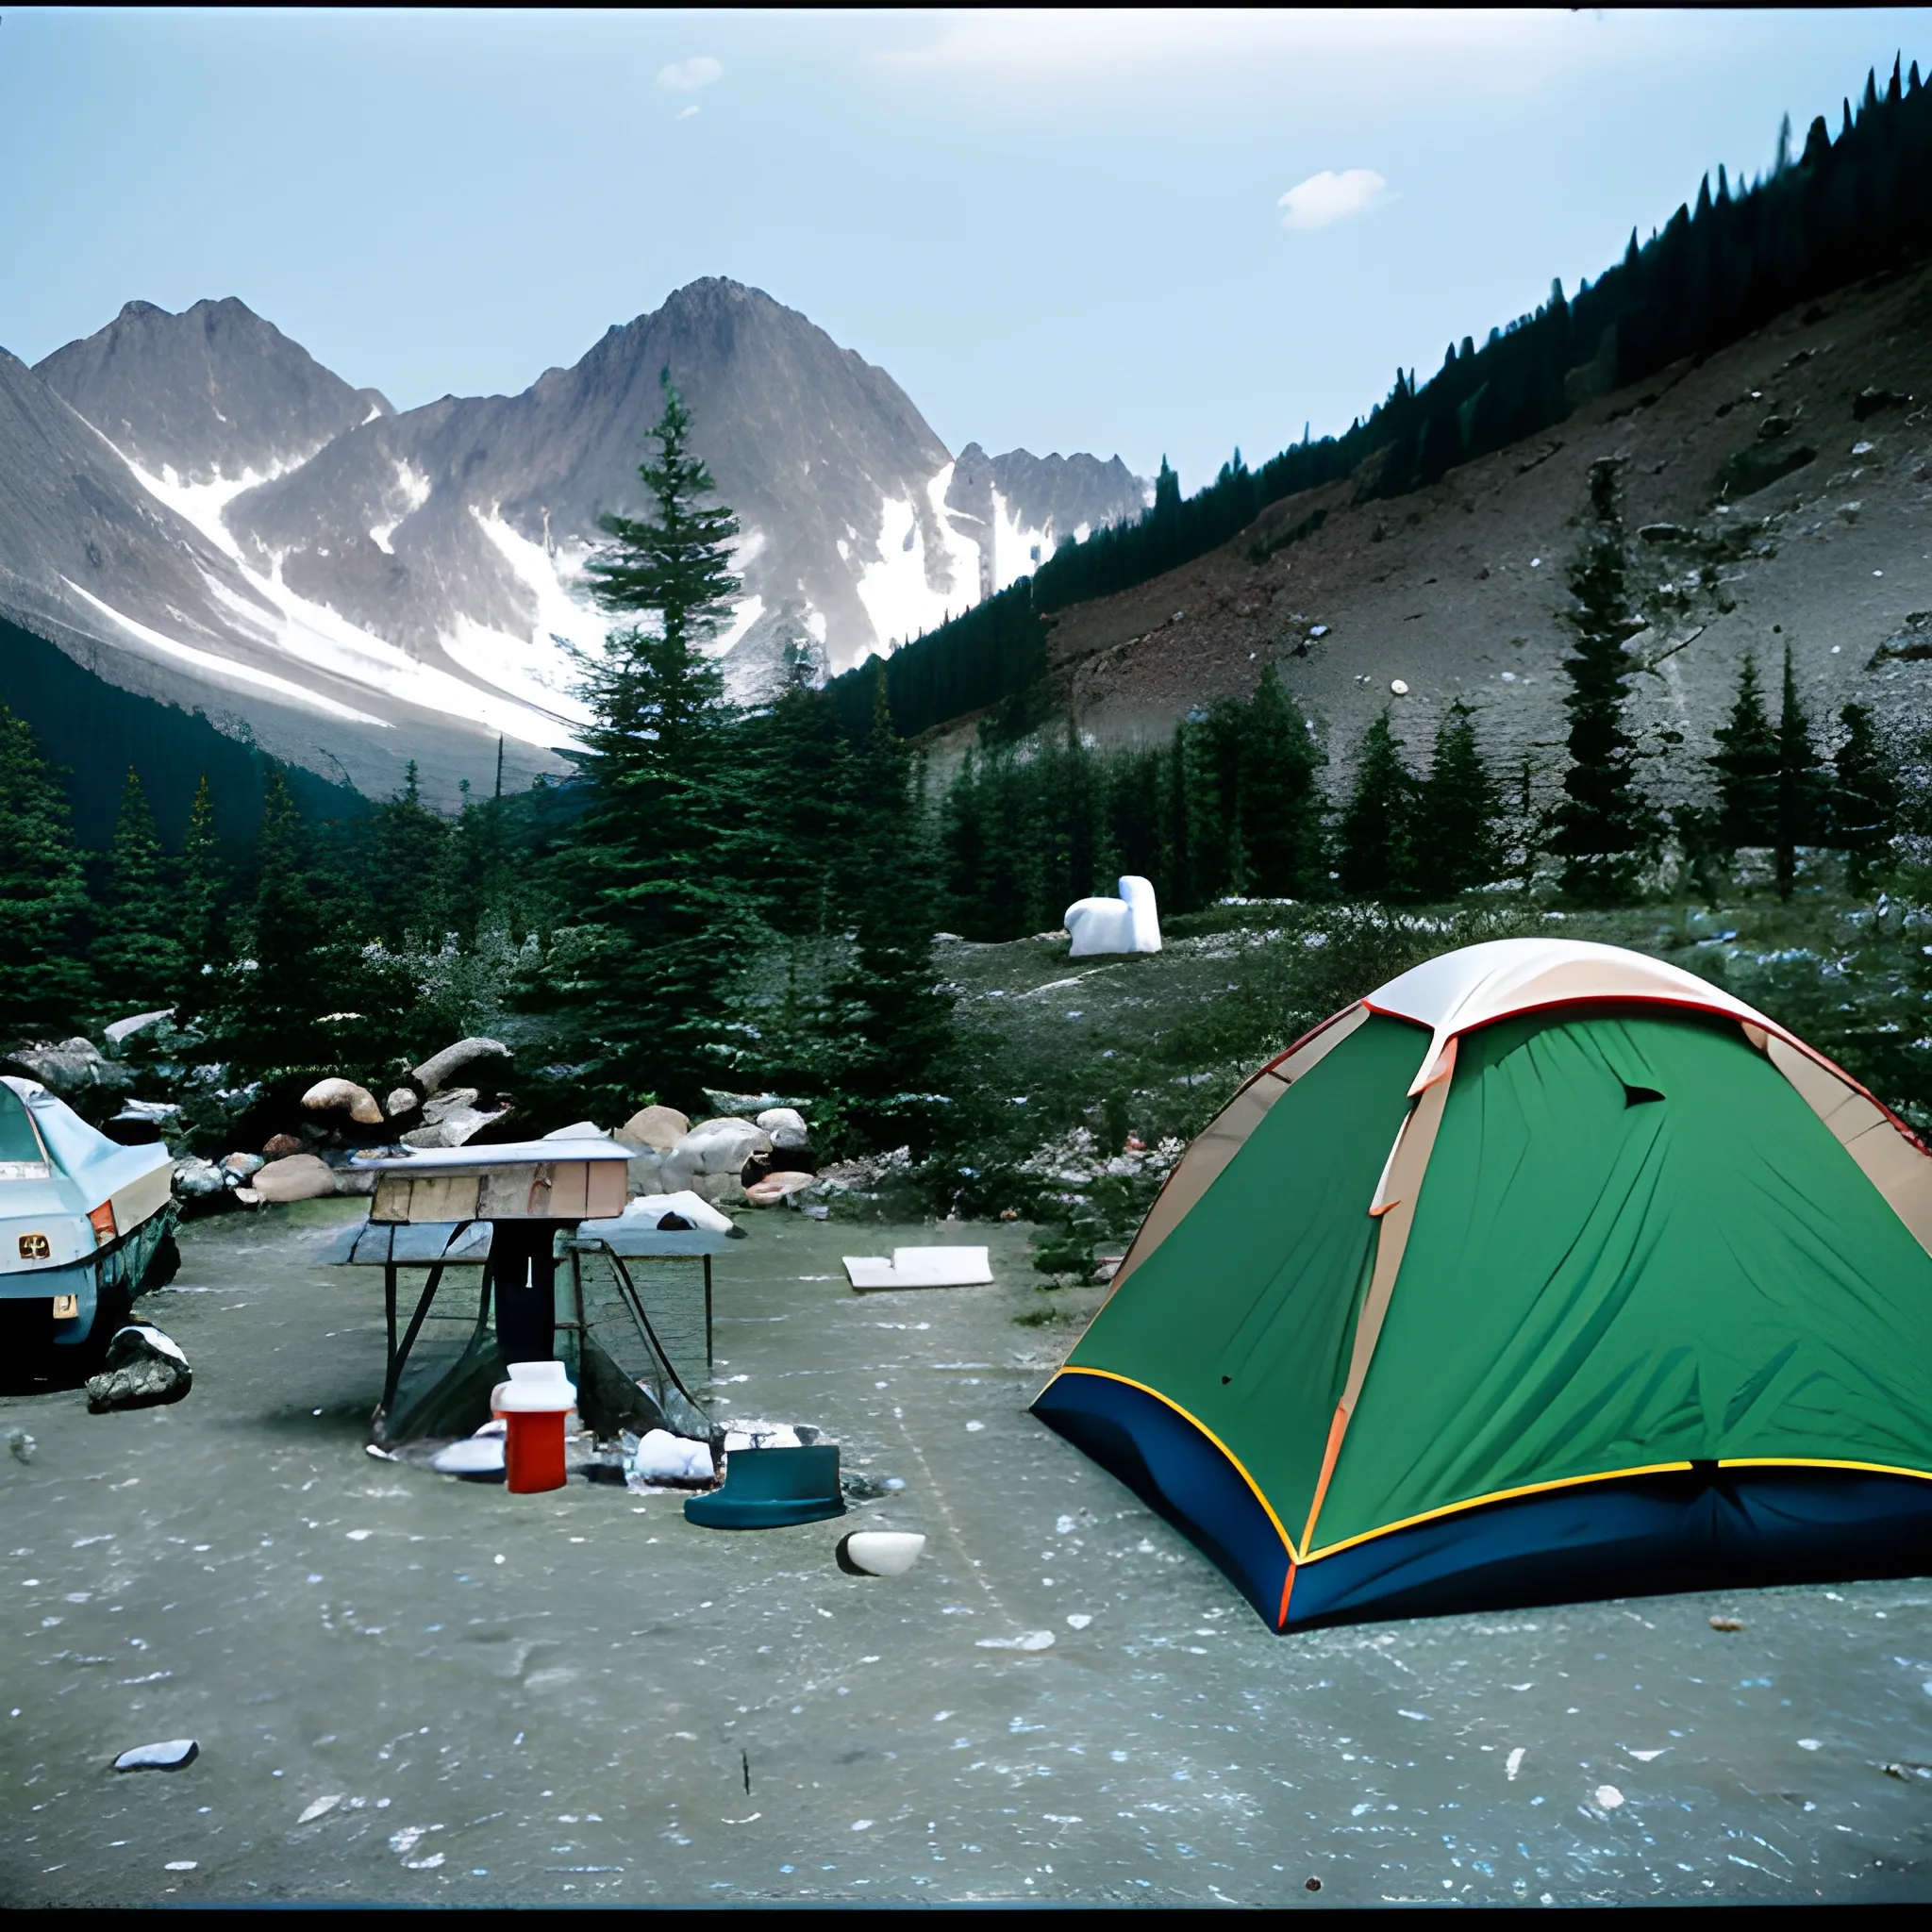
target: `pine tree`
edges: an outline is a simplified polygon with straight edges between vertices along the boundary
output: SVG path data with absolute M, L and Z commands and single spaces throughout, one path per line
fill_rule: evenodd
M 690 446 L 691 418 L 664 371 L 664 409 L 652 434 L 658 449 L 638 470 L 657 513 L 653 522 L 608 515 L 601 523 L 611 542 L 586 569 L 603 608 L 646 620 L 610 630 L 600 654 L 584 654 L 581 691 L 592 718 L 583 734 L 591 794 L 573 852 L 580 923 L 572 943 L 556 949 L 539 1000 L 574 1013 L 598 1065 L 594 1080 L 612 1108 L 634 1104 L 645 1092 L 693 1105 L 703 1077 L 717 1062 L 729 971 L 752 923 L 753 911 L 730 873 L 741 824 L 722 675 L 701 647 L 714 636 L 739 583 L 729 570 L 729 546 L 739 528 L 728 508 L 705 501 L 715 490 L 708 469 Z
M 171 1003 L 181 981 L 186 961 L 177 900 L 170 891 L 170 873 L 141 781 L 131 767 L 124 783 L 115 833 L 107 866 L 107 889 L 92 957 L 102 999 L 126 1011 L 151 1010 Z
M 1898 828 L 1901 791 L 1894 774 L 1895 760 L 1880 740 L 1868 708 L 1850 703 L 1839 714 L 1846 734 L 1836 754 L 1830 800 L 1834 837 L 1849 856 L 1848 877 L 1855 892 L 1866 892 L 1890 861 L 1890 841 Z
M 7 936 L 0 947 L 0 1049 L 27 1038 L 65 1035 L 71 1030 L 93 988 L 80 947 L 80 930 L 88 913 L 87 885 L 73 842 L 68 808 L 56 774 L 43 758 L 29 726 L 0 703 L 0 928 Z
M 1771 845 L 1777 837 L 1780 779 L 1780 740 L 1766 715 L 1755 659 L 1747 653 L 1741 667 L 1738 689 L 1728 721 L 1713 734 L 1721 749 L 1709 759 L 1718 775 L 1717 836 L 1724 849 Z
M 1626 570 L 1614 459 L 1599 459 L 1591 470 L 1591 527 L 1567 578 L 1575 605 L 1566 617 L 1575 635 L 1575 647 L 1562 665 L 1571 685 L 1564 701 L 1570 721 L 1562 801 L 1556 807 L 1552 848 L 1565 858 L 1561 885 L 1568 895 L 1588 904 L 1614 904 L 1634 897 L 1642 858 L 1656 841 L 1658 821 L 1636 783 L 1636 748 L 1623 724 L 1631 667 L 1624 644 L 1638 624 L 1627 614 Z
M 1323 756 L 1310 738 L 1306 720 L 1281 684 L 1275 665 L 1268 664 L 1241 720 L 1239 751 L 1239 797 L 1241 824 L 1252 891 L 1264 897 L 1307 897 L 1322 895 L 1327 884 L 1322 799 L 1316 778 Z
M 417 764 L 412 758 L 407 765 L 404 789 L 377 809 L 371 894 L 380 936 L 391 945 L 400 945 L 412 936 L 425 944 L 440 941 L 447 911 L 446 877 L 452 829 L 448 820 L 422 803 Z
M 1478 748 L 1471 708 L 1458 699 L 1450 705 L 1439 724 L 1429 774 L 1421 788 L 1417 838 L 1418 884 L 1424 897 L 1444 898 L 1500 878 L 1505 861 L 1499 828 L 1502 811 L 1500 794 Z
M 931 860 L 908 749 L 893 729 L 883 677 L 877 680 L 872 728 L 852 764 L 853 827 L 845 898 L 853 912 L 850 964 L 832 988 L 835 1017 L 825 1059 L 839 1089 L 838 1103 L 869 1145 L 907 1143 L 922 1150 L 933 1128 L 933 1070 L 946 1041 L 950 1005 L 934 984 Z
M 1790 644 L 1784 654 L 1774 827 L 1776 890 L 1780 898 L 1789 901 L 1794 890 L 1797 846 L 1815 841 L 1822 827 L 1827 778 L 1796 690 Z
M 226 886 L 215 831 L 213 801 L 208 774 L 200 774 L 178 861 L 180 926 L 183 954 L 182 977 L 175 990 L 178 1018 L 199 1015 L 209 991 L 210 970 L 226 962 Z
M 1401 746 L 1392 734 L 1389 711 L 1386 708 L 1366 731 L 1357 753 L 1355 785 L 1341 822 L 1340 867 L 1342 890 L 1353 899 L 1400 899 L 1412 896 L 1416 869 L 1414 836 L 1417 788 L 1401 757 Z

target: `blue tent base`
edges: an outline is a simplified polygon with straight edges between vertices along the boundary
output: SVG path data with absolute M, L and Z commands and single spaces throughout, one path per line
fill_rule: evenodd
M 1793 1467 L 1727 1468 L 1705 1462 L 1684 1471 L 1604 1480 L 1478 1507 L 1386 1534 L 1299 1568 L 1291 1597 L 1289 1628 L 1646 1595 L 1932 1574 L 1932 1480 L 1851 1471 Z M 1063 1374 L 1035 1402 L 1032 1412 L 1132 1490 L 1222 1568 L 1272 1630 L 1276 1627 L 1288 1563 L 1279 1532 L 1228 1457 L 1183 1415 L 1132 1384 L 1090 1374 Z
M 1932 1480 L 1841 1470 L 1791 1467 L 1726 1468 L 1707 1462 L 1684 1471 L 1612 1479 L 1487 1505 L 1379 1537 L 1302 1567 L 1293 1587 L 1289 1627 L 1602 1599 L 1924 1574 L 1932 1570 Z
M 1062 1373 L 1034 1402 L 1031 1412 L 1127 1486 L 1224 1572 L 1273 1628 L 1287 1577 L 1288 1554 L 1281 1537 L 1257 1495 L 1224 1452 L 1182 1413 L 1129 1382 L 1091 1374 Z

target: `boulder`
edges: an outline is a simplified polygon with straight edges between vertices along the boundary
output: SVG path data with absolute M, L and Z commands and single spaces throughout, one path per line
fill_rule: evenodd
M 406 1132 L 400 1137 L 405 1145 L 420 1149 L 448 1148 L 465 1145 L 485 1127 L 504 1118 L 509 1109 L 483 1110 L 472 1106 L 451 1108 L 422 1126 Z
M 223 1171 L 244 1179 L 258 1172 L 266 1163 L 265 1156 L 236 1152 L 224 1157 L 219 1165 Z
M 277 1133 L 265 1142 L 261 1151 L 266 1159 L 271 1161 L 299 1154 L 303 1151 L 304 1143 L 299 1138 L 286 1133 Z
M 653 1195 L 664 1191 L 662 1179 L 665 1157 L 658 1148 L 645 1146 L 635 1150 L 630 1156 L 627 1171 L 626 1192 L 630 1196 Z
M 391 1091 L 383 1105 L 385 1114 L 391 1119 L 407 1115 L 415 1111 L 419 1105 L 419 1097 L 413 1089 L 398 1087 Z
M 95 1414 L 170 1403 L 182 1399 L 192 1389 L 192 1372 L 182 1349 L 160 1330 L 143 1323 L 122 1327 L 109 1341 L 101 1373 L 86 1381 L 85 1390 L 89 1411 Z
M 758 1206 L 776 1206 L 801 1193 L 814 1184 L 816 1177 L 813 1174 L 798 1171 L 782 1171 L 773 1173 L 754 1184 L 744 1188 L 744 1198 L 752 1204 Z
M 265 1201 L 282 1203 L 331 1196 L 337 1191 L 335 1174 L 325 1162 L 314 1155 L 299 1153 L 270 1161 L 253 1176 L 250 1188 Z
M 175 1164 L 172 1184 L 175 1194 L 185 1199 L 196 1199 L 221 1194 L 227 1183 L 223 1170 L 208 1160 L 191 1155 Z
M 352 1121 L 359 1124 L 380 1125 L 385 1116 L 374 1096 L 363 1087 L 341 1077 L 329 1077 L 315 1083 L 302 1095 L 302 1106 L 308 1111 L 321 1113 L 347 1110 Z
M 651 1106 L 638 1111 L 617 1130 L 617 1138 L 657 1149 L 659 1153 L 669 1152 L 678 1140 L 690 1131 L 690 1123 L 687 1116 L 673 1108 Z
M 35 1043 L 20 1047 L 6 1058 L 58 1097 L 66 1100 L 96 1089 L 118 1092 L 129 1090 L 133 1083 L 131 1072 L 124 1066 L 105 1060 L 91 1041 L 79 1036 L 56 1043 Z
M 703 1122 L 680 1138 L 671 1151 L 671 1160 L 688 1165 L 694 1174 L 738 1174 L 754 1156 L 770 1154 L 774 1148 L 771 1137 L 752 1121 L 737 1117 L 725 1117 Z
M 479 1090 L 472 1087 L 452 1087 L 440 1091 L 425 1102 L 422 1110 L 425 1123 L 437 1124 L 458 1113 L 475 1110 L 481 1097 Z
M 110 1045 L 118 1047 L 135 1034 L 161 1021 L 171 1019 L 175 1009 L 171 1008 L 125 1017 L 109 1024 L 104 1028 L 104 1037 Z
M 769 1137 L 774 1150 L 780 1152 L 802 1150 L 809 1145 L 808 1127 L 802 1114 L 795 1108 L 782 1107 L 767 1109 L 757 1116 L 756 1125 Z
M 413 1070 L 412 1076 L 425 1095 L 435 1095 L 453 1083 L 458 1075 L 481 1061 L 492 1058 L 508 1060 L 512 1058 L 511 1049 L 500 1041 L 485 1037 L 468 1037 L 444 1048 Z
M 719 1208 L 742 1207 L 748 1196 L 737 1174 L 700 1174 L 691 1180 L 691 1189 L 701 1200 Z
M 735 1093 L 718 1090 L 705 1089 L 704 1094 L 708 1104 L 712 1108 L 716 1116 L 751 1118 L 762 1111 L 776 1108 L 805 1108 L 808 1102 L 774 1093 Z

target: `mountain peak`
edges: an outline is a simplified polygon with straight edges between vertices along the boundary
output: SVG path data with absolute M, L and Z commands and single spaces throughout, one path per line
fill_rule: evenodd
M 171 469 L 181 482 L 201 484 L 267 475 L 307 459 L 323 444 L 375 414 L 392 414 L 390 405 L 374 391 L 356 390 L 234 296 L 202 299 L 178 315 L 145 300 L 126 302 L 114 320 L 90 337 L 70 343 L 36 365 L 36 374 L 139 466 L 157 476 Z

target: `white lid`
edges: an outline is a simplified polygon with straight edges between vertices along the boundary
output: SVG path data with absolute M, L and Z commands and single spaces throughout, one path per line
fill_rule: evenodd
M 492 1396 L 492 1408 L 503 1413 L 566 1411 L 575 1405 L 576 1390 L 567 1377 L 564 1364 L 558 1359 L 511 1363 L 509 1367 L 509 1381 L 497 1385 Z

